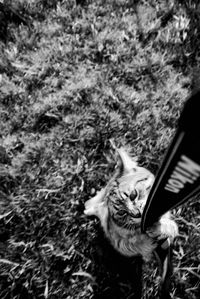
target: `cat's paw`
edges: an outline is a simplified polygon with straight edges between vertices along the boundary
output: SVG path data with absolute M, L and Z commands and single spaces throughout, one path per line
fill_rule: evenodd
M 92 204 L 92 199 L 88 200 L 85 202 L 84 208 L 85 206 L 84 213 L 85 215 L 90 216 L 95 215 L 95 207 L 93 203 Z
M 161 236 L 168 237 L 169 237 L 170 241 L 174 241 L 173 240 L 178 234 L 178 227 L 175 221 L 170 219 L 164 218 L 162 219 L 161 217 L 160 222 L 160 226 Z
M 85 207 L 84 214 L 90 216 L 94 215 L 98 217 L 99 215 L 99 211 L 104 203 L 105 191 L 105 189 L 100 190 L 95 196 L 85 202 Z
M 176 223 L 174 221 L 167 217 L 163 217 L 158 221 L 160 222 L 155 223 L 152 227 L 147 230 L 147 235 L 152 238 L 158 240 L 164 239 L 165 238 L 169 238 L 171 242 L 178 234 L 178 227 Z

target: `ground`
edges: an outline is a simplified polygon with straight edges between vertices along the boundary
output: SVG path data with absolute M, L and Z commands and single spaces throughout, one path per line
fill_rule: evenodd
M 192 89 L 198 87 L 198 70 L 200 58 L 200 22 L 198 1 L 158 0 L 153 1 L 131 0 L 71 0 L 67 1 L 39 0 L 5 0 L 0 12 L 0 187 L 0 299 L 42 298 L 62 299 L 113 298 L 140 298 L 141 281 L 143 281 L 142 298 L 156 298 L 158 269 L 154 261 L 144 265 L 141 273 L 141 262 L 139 258 L 129 260 L 118 255 L 105 240 L 97 220 L 88 218 L 83 213 L 85 201 L 96 193 L 110 178 L 115 164 L 108 139 L 113 138 L 118 146 L 127 146 L 141 164 L 156 174 L 168 146 L 175 132 L 182 107 Z M 199 261 L 200 243 L 198 199 L 194 199 L 172 212 L 179 226 L 179 235 L 174 244 L 173 272 L 171 294 L 174 299 L 197 299 L 199 288 Z

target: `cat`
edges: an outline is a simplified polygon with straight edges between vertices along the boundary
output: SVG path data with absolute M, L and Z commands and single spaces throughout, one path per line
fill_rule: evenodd
M 174 220 L 172 220 L 170 212 L 168 212 L 161 217 L 158 222 L 148 229 L 146 233 L 141 233 L 141 216 L 149 193 L 154 181 L 154 176 L 150 171 L 143 167 L 139 166 L 137 162 L 130 156 L 124 148 L 117 148 L 112 141 L 111 143 L 117 154 L 117 159 L 118 159 L 115 171 L 112 177 L 104 188 L 97 193 L 94 197 L 86 201 L 84 213 L 89 216 L 94 215 L 99 218 L 102 227 L 107 238 L 115 249 L 121 254 L 128 257 L 131 257 L 141 255 L 144 261 L 150 261 L 153 251 L 156 249 L 158 240 L 159 241 L 167 238 L 171 244 L 178 233 L 178 227 Z

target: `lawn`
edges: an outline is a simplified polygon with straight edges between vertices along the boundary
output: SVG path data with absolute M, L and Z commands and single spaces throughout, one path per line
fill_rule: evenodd
M 116 144 L 128 148 L 141 164 L 156 174 L 176 129 L 182 107 L 192 89 L 199 87 L 200 38 L 200 5 L 198 1 L 158 0 L 145 1 L 139 0 L 65 0 L 61 1 L 45 0 L 5 0 L 0 9 L 0 229 L 0 299 L 7 299 L 63 299 L 102 299 L 106 298 L 125 299 L 139 299 L 142 280 L 142 299 L 156 298 L 158 286 L 158 270 L 155 261 L 145 264 L 141 272 L 141 258 L 127 259 L 120 256 L 113 250 L 105 239 L 97 219 L 89 218 L 83 214 L 84 202 L 105 185 L 112 174 L 115 164 L 109 140 L 113 138 Z M 179 226 L 179 235 L 174 244 L 173 272 L 171 294 L 173 299 L 197 299 L 200 287 L 200 255 L 199 204 L 196 198 L 172 212 Z

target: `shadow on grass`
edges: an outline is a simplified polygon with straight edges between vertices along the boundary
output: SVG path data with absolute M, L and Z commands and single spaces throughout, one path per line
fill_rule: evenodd
M 91 257 L 94 263 L 95 267 L 93 271 L 95 278 L 94 296 L 93 299 L 104 299 L 108 298 L 123 299 L 140 299 L 142 295 L 142 260 L 140 257 L 130 258 L 124 257 L 114 250 L 107 240 L 105 238 L 102 231 L 95 238 L 93 247 Z

